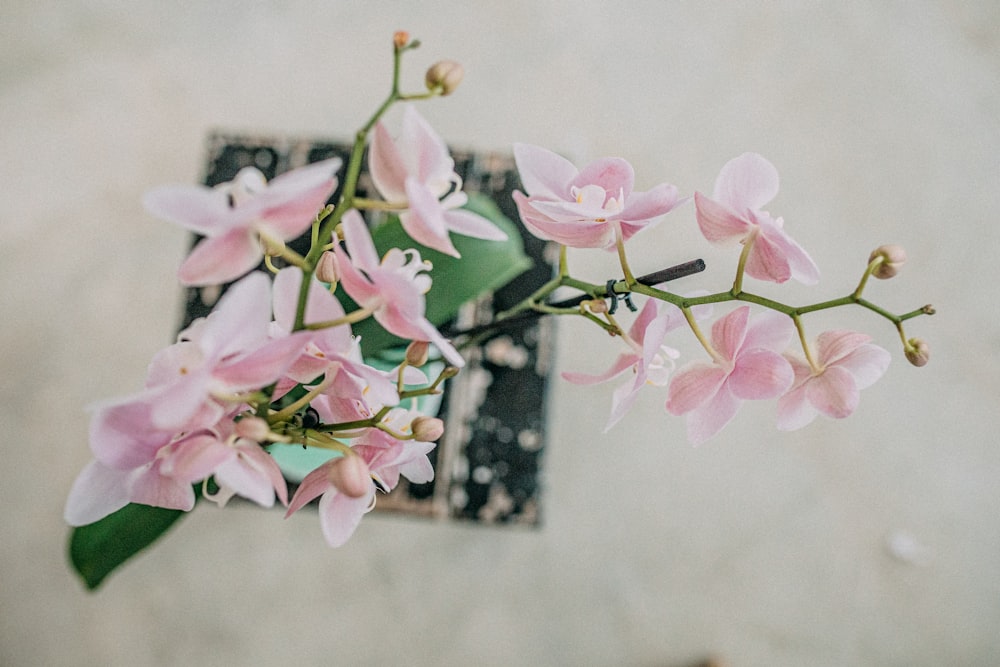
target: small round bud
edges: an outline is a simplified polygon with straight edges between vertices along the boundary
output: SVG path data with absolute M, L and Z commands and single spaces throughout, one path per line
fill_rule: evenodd
M 922 310 L 923 314 L 932 315 L 936 314 L 936 309 L 930 304 L 926 304 L 928 305 L 923 306 L 921 310 Z
M 427 363 L 429 352 L 429 343 L 426 341 L 412 341 L 408 346 L 406 350 L 405 357 L 407 364 L 411 366 L 418 367 L 422 366 Z
M 334 460 L 330 465 L 328 474 L 330 482 L 338 491 L 351 498 L 357 498 L 365 496 L 371 488 L 372 481 L 370 469 L 365 461 L 360 456 L 351 453 Z
M 905 250 L 900 245 L 888 244 L 879 247 L 873 250 L 869 258 L 870 263 L 881 257 L 881 262 L 872 273 L 875 278 L 882 279 L 886 279 L 891 278 L 897 274 L 899 270 L 905 262 L 907 258 Z
M 440 418 L 421 416 L 414 419 L 411 425 L 412 432 L 416 440 L 424 442 L 433 442 L 439 439 L 444 433 L 444 423 Z
M 928 343 L 924 340 L 919 338 L 910 338 L 904 351 L 907 359 L 913 366 L 921 367 L 927 364 L 930 356 Z
M 393 38 L 393 42 L 396 49 L 401 49 L 405 47 L 409 42 L 410 38 L 408 31 L 403 30 L 399 30 L 394 33 Z
M 267 421 L 259 417 L 252 417 L 244 417 L 235 423 L 235 433 L 240 437 L 259 442 L 263 442 L 267 441 L 270 434 L 270 429 Z
M 464 72 L 462 65 L 454 61 L 444 60 L 434 64 L 426 71 L 425 80 L 428 90 L 433 91 L 440 91 L 440 94 L 444 96 L 451 94 L 458 86 L 463 78 Z
M 330 251 L 324 251 L 320 257 L 315 273 L 316 278 L 322 282 L 330 284 L 336 284 L 338 280 L 335 257 L 334 253 Z
M 586 307 L 591 313 L 598 314 L 606 313 L 608 310 L 608 306 L 606 301 L 602 299 L 594 299 L 585 302 Z

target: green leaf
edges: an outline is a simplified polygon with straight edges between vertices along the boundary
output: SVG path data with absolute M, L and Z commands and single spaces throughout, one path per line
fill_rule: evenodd
M 487 292 L 504 286 L 532 266 L 532 261 L 524 252 L 522 237 L 518 227 L 506 217 L 489 197 L 476 193 L 469 193 L 469 201 L 464 208 L 485 217 L 506 233 L 508 237 L 506 241 L 491 241 L 453 234 L 451 240 L 462 257 L 458 259 L 425 247 L 412 240 L 403 229 L 397 218 L 393 217 L 373 231 L 373 239 L 380 256 L 392 248 L 418 248 L 423 259 L 431 260 L 434 268 L 429 272 L 434 282 L 427 296 L 426 318 L 437 327 L 453 318 L 461 306 Z M 354 326 L 352 331 L 361 337 L 363 351 L 367 355 L 373 355 L 384 349 L 401 344 L 402 340 L 386 331 L 370 318 Z M 350 311 L 358 306 L 346 300 L 344 308 Z
M 186 512 L 132 503 L 98 521 L 72 530 L 69 545 L 69 558 L 89 590 L 95 590 L 110 573 L 157 539 L 175 523 Z

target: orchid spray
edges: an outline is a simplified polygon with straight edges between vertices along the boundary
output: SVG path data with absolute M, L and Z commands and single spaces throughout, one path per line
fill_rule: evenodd
M 778 172 L 763 156 L 747 153 L 724 165 L 710 196 L 694 193 L 695 220 L 709 243 L 738 248 L 735 277 L 724 291 L 669 292 L 667 281 L 703 270 L 700 259 L 636 278 L 629 266 L 626 243 L 688 202 L 670 183 L 636 192 L 634 168 L 622 158 L 603 158 L 580 168 L 545 148 L 518 143 L 513 152 L 524 190 L 513 195 L 525 229 L 559 248 L 558 272 L 552 279 L 490 323 L 445 337 L 428 317 L 428 302 L 449 301 L 451 310 L 528 268 L 514 241 L 518 230 L 472 211 L 446 144 L 417 111 L 413 103 L 451 94 L 463 76 L 459 64 L 443 60 L 427 70 L 425 91 L 406 93 L 399 88 L 402 60 L 420 44 L 403 31 L 393 37 L 393 77 L 389 95 L 357 133 L 349 157 L 302 166 L 268 181 L 255 168 L 245 168 L 232 181 L 216 188 L 181 185 L 158 187 L 144 197 L 148 212 L 203 236 L 179 269 L 179 282 L 189 286 L 233 282 L 208 316 L 193 322 L 151 360 L 143 389 L 132 395 L 95 405 L 89 435 L 93 459 L 75 480 L 66 503 L 65 520 L 75 528 L 70 550 L 75 566 L 91 588 L 162 532 L 200 497 L 223 505 L 236 495 L 267 508 L 281 502 L 289 517 L 318 497 L 321 531 L 331 547 L 345 544 L 380 494 L 392 490 L 403 477 L 420 484 L 435 476 L 428 456 L 444 429 L 440 418 L 420 413 L 413 399 L 436 395 L 464 365 L 462 352 L 511 322 L 548 315 L 580 316 L 624 344 L 604 374 L 564 373 L 571 383 L 595 383 L 628 376 L 613 393 L 608 430 L 621 420 L 644 386 L 665 387 L 666 412 L 686 416 L 689 439 L 696 444 L 711 438 L 733 419 L 743 400 L 776 400 L 778 429 L 800 429 L 820 414 L 840 419 L 854 412 L 861 392 L 885 373 L 890 356 L 865 334 L 841 329 L 822 332 L 810 343 L 803 320 L 809 313 L 847 306 L 861 306 L 891 323 L 899 333 L 905 357 L 919 367 L 929 359 L 926 341 L 906 337 L 904 323 L 934 310 L 929 306 L 895 315 L 863 297 L 867 280 L 893 277 L 906 259 L 901 248 L 883 245 L 871 254 L 855 290 L 844 297 L 794 306 L 744 290 L 744 277 L 771 282 L 817 283 L 820 274 L 810 255 L 789 236 L 782 221 L 763 209 L 778 192 Z M 593 283 L 570 274 L 568 247 L 617 252 L 622 276 Z M 400 362 L 390 370 L 368 364 L 357 334 L 361 326 L 377 326 L 408 344 Z M 291 491 L 271 451 L 277 444 L 327 450 L 330 454 Z M 471 251 L 505 268 L 490 280 L 462 281 L 460 271 L 434 282 L 428 248 L 459 265 Z M 677 367 L 681 353 L 667 342 L 687 330 L 704 349 L 705 356 Z M 377 217 L 397 226 L 399 243 L 383 248 L 370 224 Z M 357 188 L 366 152 L 368 172 L 380 199 L 361 198 Z M 402 104 L 402 128 L 395 138 L 382 122 L 387 110 Z M 619 324 L 619 308 L 635 311 L 640 297 L 646 300 L 631 326 Z M 306 233 L 309 249 L 301 255 L 285 243 Z M 713 309 L 727 302 L 737 303 L 702 330 Z M 577 297 L 552 302 L 554 291 L 576 289 Z

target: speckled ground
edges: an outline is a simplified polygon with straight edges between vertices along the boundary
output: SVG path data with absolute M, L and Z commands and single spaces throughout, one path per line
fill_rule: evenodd
M 991 665 L 1000 661 L 1000 483 L 997 426 L 1000 326 L 995 303 L 1000 126 L 1000 10 L 995 2 L 574 3 L 564 2 L 446 3 L 296 3 L 6 2 L 0 16 L 0 216 L 4 472 L 0 492 L 0 665 L 344 664 L 491 665 L 687 665 L 711 653 L 738 665 Z M 382 516 L 367 519 L 348 547 L 331 552 L 308 513 L 289 520 L 247 507 L 197 510 L 165 541 L 89 595 L 66 568 L 62 505 L 72 479 L 88 459 L 86 403 L 138 389 L 149 355 L 169 341 L 181 301 L 172 277 L 187 244 L 184 234 L 145 215 L 138 198 L 152 184 L 199 181 L 204 138 L 212 128 L 346 138 L 387 90 L 390 33 L 400 27 L 425 41 L 405 78 L 417 86 L 425 66 L 445 56 L 464 62 L 468 77 L 454 97 L 422 106 L 424 114 L 453 145 L 502 150 L 517 140 L 546 145 L 580 161 L 615 154 L 633 161 L 640 189 L 671 180 L 684 192 L 708 190 L 723 162 L 749 149 L 767 155 L 782 173 L 782 192 L 772 206 L 824 271 L 820 287 L 770 290 L 794 302 L 836 296 L 851 290 L 871 248 L 883 242 L 904 243 L 912 260 L 899 278 L 870 292 L 898 311 L 933 302 L 940 312 L 910 327 L 933 344 L 934 362 L 920 371 L 904 363 L 891 326 L 857 311 L 814 323 L 863 326 L 895 355 L 886 377 L 865 393 L 857 415 L 844 422 L 822 421 L 795 435 L 775 432 L 771 406 L 748 406 L 721 437 L 695 450 L 683 442 L 683 422 L 662 413 L 663 395 L 647 391 L 628 421 L 602 436 L 610 389 L 555 384 L 541 530 L 486 529 Z M 703 247 L 689 205 L 646 234 L 631 261 L 642 272 L 702 255 L 710 262 L 704 286 L 722 288 L 731 275 L 733 256 Z M 558 368 L 598 371 L 606 338 L 574 322 L 559 326 Z M 571 253 L 573 270 L 598 280 L 615 271 L 613 256 Z

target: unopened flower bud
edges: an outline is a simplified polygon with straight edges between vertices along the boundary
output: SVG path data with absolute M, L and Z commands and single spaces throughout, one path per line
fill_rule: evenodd
M 414 419 L 411 425 L 412 432 L 416 440 L 423 442 L 433 442 L 439 439 L 444 433 L 444 422 L 439 418 L 425 416 L 421 416 Z
M 608 306 L 606 301 L 602 299 L 594 299 L 586 302 L 586 306 L 591 313 L 598 314 L 604 313 L 608 311 Z
M 444 96 L 451 94 L 458 86 L 463 78 L 464 72 L 462 65 L 454 61 L 444 60 L 434 64 L 426 71 L 425 80 L 428 90 L 433 91 L 438 90 Z
M 881 256 L 882 261 L 871 274 L 876 278 L 881 279 L 887 279 L 896 275 L 901 267 L 905 262 L 907 258 L 905 250 L 901 246 L 893 244 L 887 244 L 876 248 L 871 254 L 869 258 L 869 264 Z
M 322 282 L 330 284 L 336 284 L 338 280 L 335 257 L 334 253 L 330 251 L 326 251 L 321 254 L 315 273 L 316 278 Z
M 393 38 L 393 42 L 396 49 L 401 49 L 407 45 L 410 39 L 408 31 L 403 30 L 399 30 L 394 33 Z
M 408 346 L 406 350 L 405 358 L 408 365 L 416 367 L 420 367 L 427 363 L 429 352 L 429 343 L 426 341 L 412 341 Z
M 929 360 L 929 345 L 925 340 L 918 338 L 910 338 L 904 351 L 907 359 L 913 366 L 921 367 L 927 364 Z
M 365 461 L 359 456 L 352 453 L 336 459 L 331 463 L 328 474 L 331 484 L 339 491 L 348 497 L 355 498 L 363 497 L 371 488 L 372 481 L 370 469 Z
M 235 423 L 235 433 L 240 437 L 259 442 L 266 442 L 270 433 L 270 429 L 267 421 L 259 417 L 254 417 L 244 417 Z

